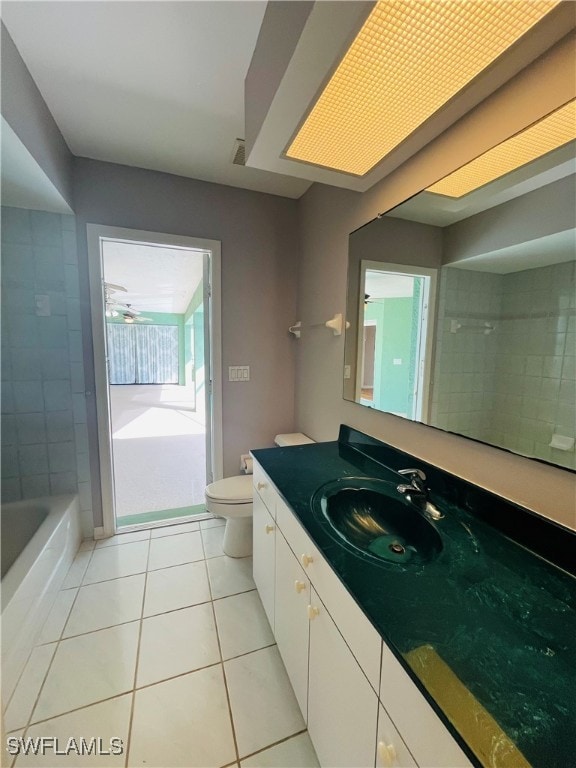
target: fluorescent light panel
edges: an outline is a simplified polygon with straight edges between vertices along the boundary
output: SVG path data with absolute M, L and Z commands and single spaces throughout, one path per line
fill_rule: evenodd
M 495 147 L 427 189 L 430 192 L 456 198 L 460 197 L 562 146 L 576 138 L 576 99 L 565 105 L 531 126 Z
M 560 0 L 534 0 L 530 2 L 491 0 L 386 0 L 376 5 L 286 152 L 287 157 L 360 176 L 364 175 L 557 5 Z

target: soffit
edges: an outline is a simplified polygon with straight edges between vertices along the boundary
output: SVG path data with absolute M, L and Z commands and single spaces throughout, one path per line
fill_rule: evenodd
M 309 181 L 231 164 L 234 140 L 244 137 L 244 82 L 265 10 L 265 2 L 35 2 L 11 1 L 2 3 L 2 19 L 74 155 L 165 172 L 294 198 L 298 198 L 310 185 Z

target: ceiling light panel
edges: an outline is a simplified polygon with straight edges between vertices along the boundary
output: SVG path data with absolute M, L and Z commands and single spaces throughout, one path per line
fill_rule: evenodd
M 376 5 L 286 152 L 287 157 L 360 176 L 365 174 L 558 4 L 559 0 L 535 0 L 531 2 L 504 2 L 496 0 L 386 0 Z
M 495 147 L 427 189 L 429 192 L 457 198 L 501 177 L 506 174 L 576 139 L 576 100 L 571 102 L 504 142 Z

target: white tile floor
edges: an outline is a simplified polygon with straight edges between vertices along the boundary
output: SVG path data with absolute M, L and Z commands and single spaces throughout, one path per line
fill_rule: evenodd
M 57 736 L 60 746 L 70 739 L 101 737 L 105 746 L 113 736 L 122 739 L 124 750 L 122 755 L 19 755 L 11 765 L 77 768 L 81 766 L 169 768 L 223 768 L 315 768 L 318 763 L 252 579 L 251 558 L 231 559 L 222 554 L 223 520 L 212 520 L 119 535 L 102 543 L 84 542 L 75 560 L 5 713 L 8 736 Z

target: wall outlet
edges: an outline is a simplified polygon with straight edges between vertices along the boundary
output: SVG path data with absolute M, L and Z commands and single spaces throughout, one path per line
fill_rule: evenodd
M 344 379 L 350 379 L 351 377 L 351 366 L 349 365 L 345 365 L 344 368 Z

